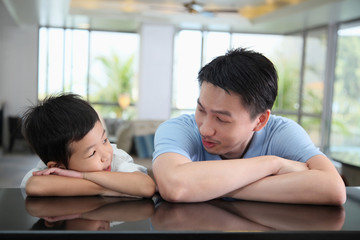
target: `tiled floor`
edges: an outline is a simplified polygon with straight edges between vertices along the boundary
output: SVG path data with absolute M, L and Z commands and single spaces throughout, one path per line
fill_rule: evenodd
M 26 153 L 4 153 L 0 149 L 0 188 L 16 188 L 20 187 L 20 184 L 23 177 L 28 171 L 36 165 L 39 159 L 36 155 L 30 153 L 24 152 Z
M 35 167 L 38 161 L 40 160 L 38 156 L 34 154 L 32 154 L 27 151 L 9 153 L 5 153 L 0 147 L 0 188 L 16 188 L 20 187 L 20 184 L 23 177 L 31 168 Z M 146 167 L 147 167 L 149 175 L 152 176 L 151 165 L 151 159 L 142 159 L 134 158 L 135 162 Z

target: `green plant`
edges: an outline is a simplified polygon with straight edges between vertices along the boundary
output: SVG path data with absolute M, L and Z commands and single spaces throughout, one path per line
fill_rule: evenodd
M 132 83 L 134 76 L 133 64 L 134 62 L 134 54 L 124 61 L 115 53 L 110 54 L 112 55 L 106 56 L 100 56 L 96 57 L 96 60 L 101 62 L 104 72 L 107 77 L 106 82 L 107 82 L 106 86 L 101 87 L 101 79 L 97 79 L 93 80 L 95 84 L 100 88 L 93 96 L 93 101 L 112 103 L 117 107 L 111 108 L 107 107 L 99 108 L 103 115 L 108 115 L 108 111 L 115 111 L 117 116 L 120 117 L 124 110 L 118 104 L 117 106 L 119 96 L 126 94 L 130 97 L 131 102 L 131 97 Z

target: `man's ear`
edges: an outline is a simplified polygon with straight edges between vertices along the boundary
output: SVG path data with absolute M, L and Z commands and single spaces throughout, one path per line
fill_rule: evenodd
M 259 115 L 257 118 L 257 124 L 253 130 L 254 131 L 259 131 L 264 127 L 265 127 L 269 119 L 271 111 L 269 109 Z
M 47 167 L 50 168 L 56 167 L 61 168 L 62 168 L 62 164 L 60 164 L 54 161 L 50 161 L 47 163 Z

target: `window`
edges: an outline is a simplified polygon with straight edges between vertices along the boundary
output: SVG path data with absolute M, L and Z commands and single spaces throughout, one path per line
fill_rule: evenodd
M 298 114 L 299 104 L 299 95 L 301 63 L 302 38 L 298 36 L 285 36 L 279 35 L 257 34 L 233 34 L 233 47 L 244 47 L 261 53 L 272 61 L 277 70 L 279 79 L 278 86 L 278 96 L 274 104 L 273 111 L 276 114 L 282 115 L 296 120 Z
M 175 43 L 175 48 L 173 96 L 173 110 L 172 115 L 176 116 L 182 113 L 193 113 L 196 107 L 196 100 L 198 96 L 197 74 L 200 68 L 217 56 L 222 55 L 232 48 L 242 47 L 262 53 L 272 61 L 277 69 L 279 77 L 279 87 L 278 96 L 274 104 L 273 113 L 290 118 L 300 123 L 308 132 L 315 143 L 320 144 L 320 129 L 324 73 L 326 50 L 326 31 L 322 30 L 309 32 L 306 38 L 306 52 L 316 53 L 316 57 L 312 54 L 305 54 L 304 67 L 302 61 L 304 40 L 303 35 L 292 35 L 246 34 L 222 32 L 200 31 L 180 30 Z
M 327 49 L 327 30 L 322 28 L 322 29 L 307 31 L 306 34 L 305 51 L 303 71 L 302 89 L 300 107 L 299 122 L 304 128 L 310 136 L 314 143 L 319 146 L 321 141 L 321 116 L 323 107 L 324 89 L 325 72 Z
M 332 110 L 331 134 L 330 139 L 330 152 L 332 157 L 342 162 L 360 167 L 360 126 L 359 122 L 360 116 L 360 98 L 359 96 L 360 88 L 360 22 L 341 25 L 338 31 L 338 40 L 336 66 Z
M 45 96 L 62 92 L 72 92 L 82 96 L 93 105 L 94 108 L 104 117 L 113 117 L 132 118 L 135 114 L 135 109 L 128 105 L 137 101 L 137 63 L 139 44 L 139 36 L 135 33 L 107 32 L 103 31 L 93 31 L 77 29 L 47 28 L 43 27 L 39 29 L 39 64 L 38 97 L 42 100 Z
M 179 32 L 175 41 L 175 53 L 173 83 L 173 111 L 172 115 L 180 115 L 184 113 L 190 113 L 195 109 L 199 91 L 197 79 L 197 74 L 201 67 L 202 37 L 202 33 L 199 31 L 184 30 Z

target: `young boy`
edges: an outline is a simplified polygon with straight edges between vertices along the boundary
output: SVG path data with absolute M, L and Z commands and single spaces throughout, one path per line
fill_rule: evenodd
M 135 164 L 128 154 L 109 143 L 106 133 L 96 111 L 85 101 L 80 96 L 73 94 L 61 94 L 57 96 L 50 96 L 38 105 L 28 109 L 23 116 L 23 129 L 24 135 L 32 148 L 41 159 L 36 168 L 27 173 L 22 181 L 21 185 L 29 196 L 70 196 L 93 195 L 116 196 L 151 197 L 155 191 L 155 183 L 146 173 L 146 167 Z

